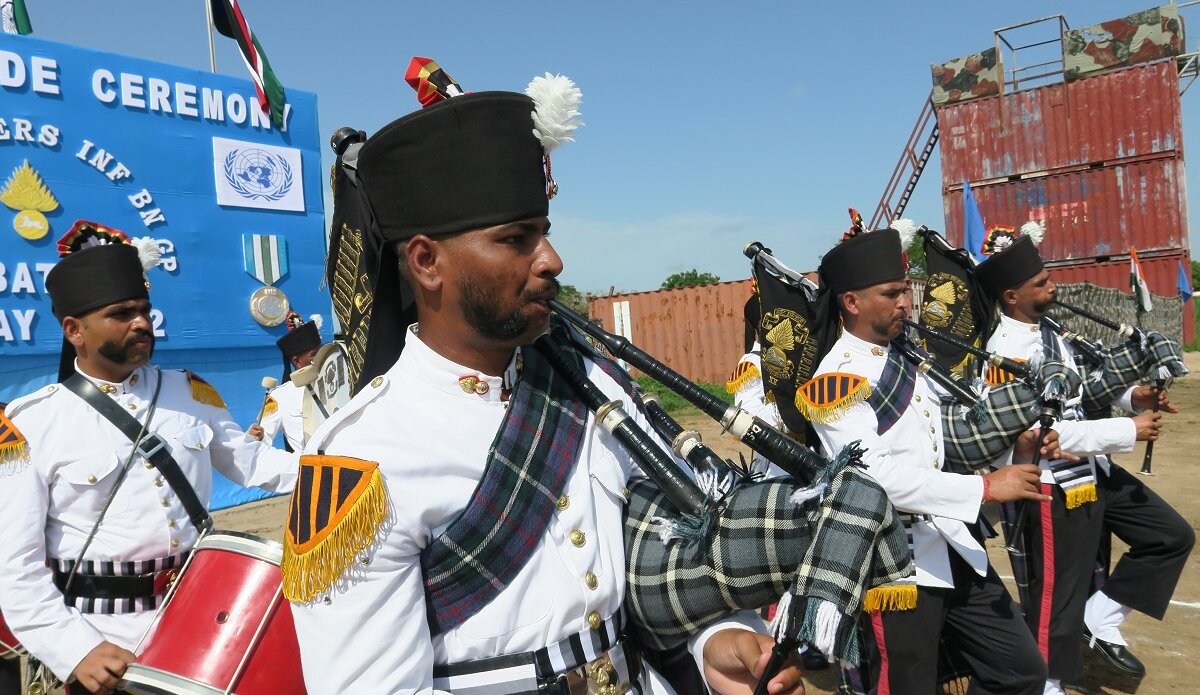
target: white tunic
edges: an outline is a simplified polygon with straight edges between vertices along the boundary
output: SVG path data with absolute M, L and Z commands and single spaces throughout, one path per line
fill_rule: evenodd
M 871 475 L 885 490 L 895 508 L 901 512 L 930 515 L 929 520 L 916 521 L 912 527 L 914 560 L 917 585 L 948 588 L 954 586 L 947 549 L 952 548 L 981 576 L 987 572 L 987 554 L 970 533 L 967 525 L 976 522 L 982 501 L 983 483 L 981 477 L 943 471 L 944 453 L 940 398 L 933 385 L 924 375 L 918 374 L 912 398 L 899 420 L 883 435 L 877 434 L 878 421 L 874 411 L 865 401 L 851 408 L 840 418 L 830 423 L 813 425 L 826 453 L 832 456 L 849 443 L 859 439 L 866 452 L 863 459 Z M 869 343 L 845 332 L 815 370 L 817 375 L 835 372 L 851 373 L 866 377 L 874 390 L 882 373 L 889 349 Z
M 782 421 L 776 405 L 767 401 L 761 370 L 760 346 L 755 342 L 754 349 L 739 360 L 739 367 L 744 363 L 752 364 L 761 376 L 746 381 L 734 394 L 734 404 L 777 428 L 781 427 Z M 753 471 L 763 473 L 768 479 L 788 475 L 779 466 L 771 462 L 759 453 L 755 452 L 752 462 Z
M 11 402 L 7 414 L 27 439 L 30 463 L 24 467 L 8 465 L 11 476 L 0 475 L 0 527 L 6 536 L 0 547 L 0 611 L 20 642 L 61 678 L 66 678 L 90 650 L 106 640 L 132 650 L 153 618 L 153 611 L 111 615 L 84 614 L 65 604 L 63 594 L 54 586 L 47 558 L 75 560 L 131 450 L 133 443 L 97 411 L 57 383 Z M 134 371 L 124 382 L 112 384 L 88 377 L 135 417 L 144 422 L 159 374 L 164 380 L 149 430 L 160 435 L 204 504 L 211 498 L 213 466 L 235 483 L 286 493 L 294 487 L 299 457 L 272 448 L 246 435 L 225 409 L 194 401 L 187 374 L 145 366 Z M 158 473 L 141 456 L 134 456 L 128 473 L 85 555 L 85 561 L 140 561 L 184 554 L 195 544 L 197 533 L 180 501 Z
M 1133 450 L 1136 440 L 1137 431 L 1133 419 L 1123 417 L 1092 420 L 1060 420 L 1053 426 L 1060 436 L 1059 443 L 1062 450 L 1080 456 L 1095 456 L 1101 454 L 1125 453 Z M 1038 324 L 1025 323 L 1001 313 L 999 325 L 987 342 L 987 349 L 1005 357 L 1026 360 L 1036 354 L 1041 354 L 1044 348 Z M 1071 348 L 1060 336 L 1054 335 L 1059 351 L 1067 368 L 1079 373 Z M 1064 405 L 1064 413 L 1075 410 L 1082 400 L 1082 391 L 1073 395 Z M 1043 483 L 1056 484 L 1049 470 L 1049 461 L 1040 461 Z M 1127 410 L 1133 409 L 1129 402 L 1131 390 L 1127 390 L 1118 403 Z M 1098 461 L 1107 473 L 1108 457 L 1094 458 L 1091 474 L 1095 475 L 1094 462 Z
M 263 442 L 272 443 L 281 429 L 286 440 L 295 453 L 303 450 L 305 439 L 303 416 L 303 404 L 304 390 L 289 380 L 270 392 L 270 396 L 276 401 L 277 407 L 275 412 L 263 417 L 259 423 L 264 431 Z
M 432 666 L 537 650 L 589 629 L 588 616 L 594 612 L 604 619 L 620 609 L 624 595 L 623 494 L 628 479 L 642 475 L 626 451 L 590 417 L 579 458 L 563 489 L 568 500 L 553 516 L 542 541 L 514 580 L 481 610 L 454 629 L 432 638 L 428 628 L 419 553 L 461 513 L 483 475 L 490 447 L 507 411 L 500 392 L 516 373 L 511 365 L 506 378 L 489 376 L 450 361 L 423 344 L 411 327 L 403 353 L 386 375 L 375 379 L 315 433 L 304 451 L 378 461 L 390 496 L 392 518 L 381 541 L 369 548 L 366 561 L 329 593 L 306 604 L 292 604 L 307 688 L 314 693 L 424 694 L 433 692 Z M 587 376 L 611 398 L 629 401 L 626 392 L 589 360 Z M 753 615 L 738 614 L 739 623 L 724 622 L 693 639 L 692 654 L 701 653 L 704 640 L 718 628 L 755 624 Z M 463 376 L 476 376 L 489 386 L 485 393 L 464 392 L 458 381 Z M 647 432 L 651 430 L 633 407 L 627 409 Z M 575 530 L 583 533 L 579 547 L 570 540 Z M 588 588 L 589 573 L 595 576 L 595 588 Z

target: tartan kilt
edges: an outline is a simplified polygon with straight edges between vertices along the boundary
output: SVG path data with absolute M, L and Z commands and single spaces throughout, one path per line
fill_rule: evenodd
M 862 471 L 850 467 L 836 474 L 822 502 L 799 505 L 790 500 L 798 485 L 789 477 L 739 486 L 721 505 L 712 532 L 699 548 L 677 540 L 663 542 L 657 518 L 678 516 L 676 511 L 654 485 L 644 478 L 630 481 L 625 528 L 627 575 L 625 607 L 649 647 L 661 650 L 679 646 L 700 628 L 737 610 L 756 610 L 777 601 L 794 585 L 799 598 L 819 598 L 834 604 L 851 626 L 868 588 L 912 574 L 913 567 L 903 527 L 881 488 Z

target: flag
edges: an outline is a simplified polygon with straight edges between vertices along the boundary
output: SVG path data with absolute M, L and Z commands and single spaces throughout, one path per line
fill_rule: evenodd
M 1131 246 L 1130 252 L 1131 256 L 1130 281 L 1138 312 L 1147 312 L 1153 309 L 1151 294 L 1144 278 L 1136 252 Z
M 250 72 L 255 86 L 260 107 L 264 113 L 268 113 L 276 127 L 282 128 L 285 102 L 284 88 L 275 75 L 266 56 L 244 17 L 236 0 L 211 0 L 214 28 L 221 34 L 237 41 L 241 54 Z
M 305 211 L 302 175 L 302 157 L 300 149 L 213 137 L 215 189 L 218 204 L 273 210 Z
M 976 261 L 986 260 L 983 250 L 987 235 L 986 228 L 982 217 L 970 188 L 969 182 L 964 181 L 963 188 L 964 234 L 964 247 Z
M 921 232 L 928 277 L 917 316 L 921 324 L 956 337 L 968 344 L 980 347 L 985 345 L 993 329 L 994 303 L 979 285 L 974 272 L 974 265 L 965 249 L 954 249 L 935 231 L 927 229 Z M 965 350 L 932 338 L 925 338 L 922 344 L 936 361 L 944 367 L 969 380 L 979 374 L 977 360 Z
M 27 35 L 32 32 L 31 23 L 26 9 L 24 0 L 0 0 L 0 22 L 4 31 L 8 33 Z
M 1193 289 L 1190 280 L 1190 274 L 1186 271 L 1183 263 L 1179 260 L 1178 265 L 1178 270 L 1177 287 L 1182 301 L 1186 304 L 1193 296 Z

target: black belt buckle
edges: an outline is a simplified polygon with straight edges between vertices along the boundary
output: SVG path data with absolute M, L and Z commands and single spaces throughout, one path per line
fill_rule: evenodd
M 166 447 L 166 442 L 156 433 L 147 433 L 138 443 L 137 450 L 145 459 L 150 460 Z

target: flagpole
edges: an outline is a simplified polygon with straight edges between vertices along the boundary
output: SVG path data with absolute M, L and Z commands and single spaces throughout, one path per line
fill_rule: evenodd
M 215 62 L 215 47 L 213 33 L 213 27 L 214 25 L 212 11 L 211 0 L 203 0 L 206 12 L 208 41 L 210 61 L 210 71 L 216 73 Z

